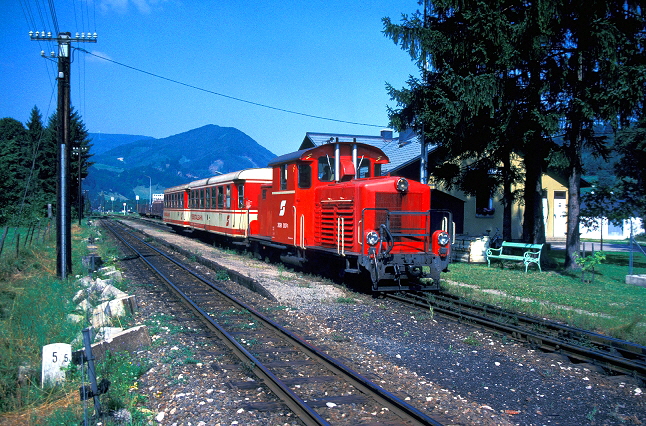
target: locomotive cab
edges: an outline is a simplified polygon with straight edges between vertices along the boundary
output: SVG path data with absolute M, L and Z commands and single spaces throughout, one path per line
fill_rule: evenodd
M 366 144 L 339 141 L 277 157 L 269 165 L 273 170 L 272 184 L 263 185 L 259 208 L 261 214 L 258 235 L 251 236 L 265 246 L 280 250 L 282 260 L 297 265 L 302 265 L 315 256 L 324 258 L 341 260 L 343 272 L 369 275 L 374 291 L 394 291 L 414 289 L 426 290 L 438 288 L 440 272 L 448 266 L 450 249 L 448 232 L 431 230 L 430 188 L 420 183 L 396 177 L 381 176 L 381 165 L 388 163 L 388 158 L 380 149 Z M 421 278 L 432 278 L 431 283 L 425 282 Z

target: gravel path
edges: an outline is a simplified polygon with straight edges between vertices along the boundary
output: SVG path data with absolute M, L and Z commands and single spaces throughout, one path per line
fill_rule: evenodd
M 284 267 L 269 265 L 250 258 L 218 251 L 199 241 L 147 228 L 146 232 L 254 278 L 277 300 L 270 300 L 230 281 L 223 284 L 227 290 L 260 309 L 270 313 L 273 318 L 366 376 L 381 383 L 383 387 L 446 424 L 523 425 L 646 424 L 646 399 L 643 385 L 628 378 L 609 377 L 555 355 L 543 354 L 523 345 L 472 327 L 447 320 L 385 300 L 350 292 L 321 278 L 286 271 Z M 152 324 L 157 317 L 166 328 L 158 328 L 153 347 L 140 356 L 149 359 L 153 367 L 141 379 L 138 391 L 148 395 L 148 406 L 159 423 L 172 425 L 299 424 L 289 412 L 248 411 L 244 409 L 245 399 L 253 398 L 252 394 L 241 394 L 226 383 L 253 380 L 240 370 L 225 368 L 231 362 L 222 349 L 201 347 L 202 326 L 188 318 L 171 320 L 172 303 L 164 302 L 164 293 L 145 285 L 146 278 L 131 260 L 123 263 L 126 277 L 133 282 L 140 309 L 135 318 L 136 322 Z M 373 413 L 376 423 L 380 413 Z

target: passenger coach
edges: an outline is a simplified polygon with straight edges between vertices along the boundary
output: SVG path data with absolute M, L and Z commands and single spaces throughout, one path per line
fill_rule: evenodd
M 247 238 L 250 232 L 258 229 L 258 200 L 260 193 L 260 186 L 271 181 L 271 168 L 257 168 L 228 173 L 170 188 L 164 191 L 164 221 L 173 228 L 190 230 L 197 229 L 236 239 Z

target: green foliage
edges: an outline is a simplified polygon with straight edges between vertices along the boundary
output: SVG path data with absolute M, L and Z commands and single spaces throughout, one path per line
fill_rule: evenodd
M 1 261 L 11 263 L 10 267 L 2 268 L 14 273 L 5 275 L 0 281 L 0 377 L 0 412 L 12 410 L 43 397 L 43 392 L 39 390 L 39 383 L 35 382 L 21 391 L 21 399 L 16 399 L 16 376 L 19 365 L 26 365 L 37 369 L 40 364 L 41 350 L 42 346 L 54 342 L 71 342 L 79 331 L 82 325 L 67 321 L 67 315 L 73 312 L 75 308 L 71 301 L 77 289 L 69 283 L 52 278 L 50 271 L 55 268 L 50 258 L 56 254 L 45 244 L 40 243 L 22 251 L 18 258 L 3 255 Z
M 139 418 L 140 420 L 144 418 L 143 414 L 139 413 L 137 407 L 143 401 L 141 396 L 135 392 L 138 388 L 138 379 L 151 367 L 145 360 L 135 359 L 127 352 L 112 353 L 108 351 L 103 359 L 96 364 L 97 368 L 97 377 L 99 381 L 104 378 L 112 382 L 107 393 L 101 396 L 101 406 L 104 411 L 114 411 L 124 408 L 129 410 L 133 415 L 133 420 Z
M 0 225 L 10 222 L 14 225 L 44 217 L 47 212 L 47 204 L 54 204 L 56 199 L 58 144 L 57 133 L 58 124 L 56 113 L 49 119 L 48 126 L 44 127 L 40 111 L 34 106 L 26 127 L 16 120 L 9 118 L 0 119 L 0 160 L 4 166 L 0 169 L 0 207 Z M 90 151 L 91 146 L 85 126 L 77 112 L 72 109 L 70 121 L 70 138 L 69 142 L 70 162 L 70 203 L 75 207 L 78 203 L 79 180 L 87 177 L 87 169 L 92 163 L 88 161 L 92 155 Z
M 581 266 L 582 271 L 589 271 L 594 270 L 595 267 L 601 264 L 602 261 L 606 260 L 606 254 L 601 251 L 597 251 L 590 255 L 577 257 L 576 263 Z

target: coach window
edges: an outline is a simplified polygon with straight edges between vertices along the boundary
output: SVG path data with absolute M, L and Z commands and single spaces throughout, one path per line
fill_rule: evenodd
M 223 188 L 222 186 L 218 186 L 217 189 L 217 206 L 219 209 L 223 208 L 224 203 L 223 194 Z
M 311 187 L 311 166 L 308 162 L 304 164 L 298 164 L 298 186 L 302 189 L 306 189 Z
M 231 208 L 231 187 L 232 186 L 228 185 L 226 187 L 226 208 L 229 209 Z
M 326 155 L 325 157 L 319 157 L 318 162 L 318 175 L 319 181 L 324 182 L 331 182 L 334 178 L 334 157 L 330 157 Z
M 239 209 L 243 209 L 245 207 L 244 198 L 244 186 L 243 184 L 239 184 L 237 185 L 238 195 L 238 207 Z

